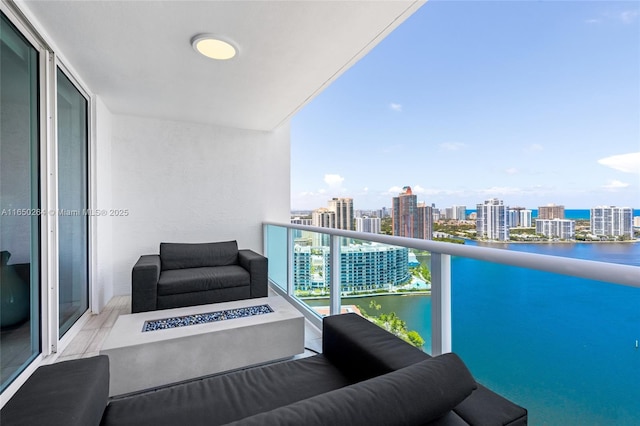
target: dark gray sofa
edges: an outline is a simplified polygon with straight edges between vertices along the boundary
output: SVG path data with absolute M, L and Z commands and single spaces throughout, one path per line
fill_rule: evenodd
M 245 299 L 263 297 L 267 297 L 267 258 L 250 250 L 238 250 L 237 241 L 192 244 L 178 243 L 160 243 L 160 255 L 142 255 L 132 269 L 132 313 Z
M 199 426 L 233 425 L 348 426 L 390 426 L 527 425 L 527 411 L 476 383 L 462 361 L 454 353 L 432 358 L 354 313 L 324 318 L 323 353 L 316 356 L 267 365 L 194 380 L 108 400 L 108 358 L 101 356 L 40 367 L 0 412 L 0 424 L 10 426 L 33 425 L 67 426 L 180 425 Z

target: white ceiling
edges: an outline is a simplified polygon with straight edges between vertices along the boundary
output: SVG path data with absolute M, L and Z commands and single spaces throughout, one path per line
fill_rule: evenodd
M 36 20 L 39 26 L 92 92 L 100 96 L 112 112 L 260 130 L 272 130 L 292 115 L 422 5 L 423 1 L 405 0 L 379 1 L 105 1 L 41 1 L 25 0 L 18 3 L 28 16 Z M 229 61 L 215 61 L 196 54 L 189 41 L 198 33 L 214 33 L 233 41 L 239 49 L 239 55 Z

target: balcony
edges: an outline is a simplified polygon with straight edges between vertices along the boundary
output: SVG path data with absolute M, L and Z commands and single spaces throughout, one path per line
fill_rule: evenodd
M 452 350 L 460 352 L 481 381 L 532 410 L 532 424 L 543 423 L 546 407 L 584 408 L 574 398 L 586 386 L 605 395 L 613 388 L 626 394 L 593 415 L 595 420 L 573 424 L 625 422 L 637 414 L 633 402 L 639 399 L 637 351 L 621 356 L 613 349 L 619 343 L 607 340 L 612 324 L 575 323 L 575 318 L 548 317 L 555 327 L 554 341 L 542 337 L 533 323 L 519 323 L 516 334 L 506 335 L 504 325 L 522 317 L 522 306 L 530 302 L 526 289 L 512 279 L 533 270 L 565 277 L 567 285 L 536 301 L 535 315 L 546 319 L 548 302 L 561 307 L 579 298 L 574 289 L 587 277 L 593 295 L 616 287 L 621 308 L 637 325 L 638 268 L 385 237 L 282 225 L 289 218 L 290 184 L 290 118 L 420 7 L 423 1 L 339 2 L 55 2 L 2 0 L 1 7 L 19 35 L 9 42 L 14 61 L 24 60 L 19 43 L 36 58 L 29 65 L 34 77 L 27 81 L 34 120 L 25 129 L 36 129 L 31 147 L 13 180 L 20 183 L 34 179 L 22 195 L 44 211 L 57 211 L 62 194 L 55 123 L 56 73 L 68 75 L 68 81 L 86 101 L 86 192 L 89 208 L 127 213 L 88 218 L 83 305 L 67 330 L 60 322 L 61 269 L 75 270 L 58 245 L 68 234 L 56 215 L 43 216 L 24 226 L 14 239 L 21 250 L 26 240 L 34 243 L 19 256 L 15 247 L 1 247 L 13 253 L 12 262 L 32 266 L 30 318 L 20 339 L 27 353 L 18 358 L 0 396 L 3 405 L 39 365 L 96 354 L 117 316 L 128 312 L 131 267 L 140 254 L 156 252 L 160 241 L 195 242 L 237 239 L 241 246 L 265 252 L 270 258 L 273 291 L 284 295 L 307 315 L 306 346 L 318 351 L 320 316 L 297 296 L 292 280 L 293 234 L 295 229 L 327 236 L 329 263 L 339 264 L 340 248 L 352 239 L 430 252 L 431 296 L 414 299 L 425 303 L 408 310 L 424 324 L 425 350 L 435 354 Z M 202 30 L 233 33 L 241 48 L 239 57 L 228 63 L 207 62 L 193 51 L 188 40 Z M 509 265 L 515 269 L 494 271 L 504 286 L 504 300 L 465 298 L 467 289 L 460 287 L 460 275 L 472 274 L 488 265 Z M 604 338 L 588 352 L 587 362 L 569 372 L 553 370 L 554 357 L 571 357 L 570 349 L 561 345 L 564 335 L 592 332 Z M 556 372 L 559 380 L 545 384 L 547 393 L 530 393 L 523 370 Z M 329 269 L 329 313 L 341 312 L 340 270 Z M 633 345 L 640 331 L 628 332 L 622 345 Z M 469 259 L 477 268 L 462 269 L 457 259 Z M 580 305 L 576 306 L 583 318 L 591 313 Z M 463 319 L 467 311 L 486 314 Z M 604 387 L 591 379 L 611 379 Z M 603 372 L 602 365 L 621 368 Z M 23 123 L 9 116 L 8 123 Z
M 276 290 L 301 308 L 313 323 L 318 323 L 320 316 L 314 306 L 320 304 L 327 305 L 331 314 L 339 312 L 346 306 L 358 306 L 372 315 L 377 312 L 369 306 L 372 301 L 385 306 L 386 312 L 395 311 L 410 329 L 418 329 L 426 341 L 423 350 L 433 354 L 454 351 L 466 360 L 477 379 L 529 410 L 530 424 L 634 424 L 639 415 L 637 401 L 640 397 L 640 383 L 637 379 L 640 363 L 639 339 L 640 267 L 480 247 L 476 247 L 289 224 L 267 223 L 264 228 L 265 251 L 270 259 L 270 279 Z M 370 243 L 430 253 L 422 258 L 431 270 L 431 291 L 429 297 L 417 287 L 417 292 L 394 290 L 396 295 L 386 296 L 386 285 L 371 290 L 361 286 L 355 289 L 346 282 L 350 247 L 365 246 Z M 309 292 L 296 287 L 295 258 L 299 245 L 309 241 L 325 244 L 327 253 L 317 253 L 328 259 L 328 279 L 322 281 L 326 289 Z M 325 295 L 323 301 L 309 298 L 310 294 Z M 315 282 L 315 289 L 323 287 Z M 373 263 L 364 267 L 375 268 Z

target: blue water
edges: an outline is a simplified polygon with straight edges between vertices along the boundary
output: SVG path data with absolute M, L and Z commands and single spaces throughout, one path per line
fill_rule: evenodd
M 640 425 L 640 349 L 635 349 L 635 341 L 640 339 L 640 289 L 569 277 L 455 257 L 452 261 L 453 333 L 453 350 L 463 358 L 477 380 L 530 410 L 530 425 Z M 640 243 L 623 244 L 509 244 L 508 249 L 627 264 L 640 265 Z M 379 296 L 365 299 L 347 299 L 342 303 L 366 306 L 372 298 L 382 305 L 384 311 L 394 311 L 414 329 L 430 342 L 430 296 Z

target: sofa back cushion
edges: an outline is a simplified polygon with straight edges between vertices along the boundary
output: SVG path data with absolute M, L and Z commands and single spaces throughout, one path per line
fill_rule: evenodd
M 160 249 L 161 269 L 166 270 L 233 265 L 237 264 L 238 260 L 238 247 L 236 241 L 228 241 L 226 242 L 204 243 L 160 243 Z
M 421 426 L 439 418 L 448 412 L 470 395 L 477 385 L 463 362 L 454 354 L 450 353 L 423 361 L 393 372 L 259 414 L 229 424 L 226 426 L 259 426 L 268 425 L 291 426 L 361 425 L 372 426 Z

